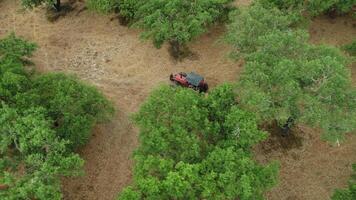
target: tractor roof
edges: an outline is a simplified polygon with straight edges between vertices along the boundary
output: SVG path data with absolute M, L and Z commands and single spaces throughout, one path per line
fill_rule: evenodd
M 189 73 L 188 73 L 186 77 L 187 81 L 192 85 L 197 87 L 204 78 L 201 76 L 193 72 Z

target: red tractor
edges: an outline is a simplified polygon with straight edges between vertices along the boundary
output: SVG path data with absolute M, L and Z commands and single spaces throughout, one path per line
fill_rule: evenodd
M 180 73 L 170 75 L 170 80 L 176 84 L 177 85 L 181 85 L 179 86 L 191 88 L 197 91 L 202 92 L 207 92 L 208 90 L 208 84 L 205 82 L 203 77 L 193 72 L 189 73 L 180 72 Z

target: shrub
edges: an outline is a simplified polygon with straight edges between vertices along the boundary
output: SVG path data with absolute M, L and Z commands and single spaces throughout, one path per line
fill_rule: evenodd
M 338 14 L 343 14 L 348 13 L 353 11 L 353 7 L 356 3 L 356 0 L 306 0 L 308 1 L 302 0 L 261 0 L 261 2 L 266 3 L 270 3 L 274 5 L 283 10 L 293 11 L 297 10 L 298 11 L 306 10 L 313 16 L 317 16 L 321 14 L 327 13 L 331 13 L 335 12 Z
M 119 3 L 122 0 L 87 0 L 86 3 L 89 9 L 97 11 L 103 13 L 109 13 L 114 11 L 119 8 L 118 7 Z
M 95 88 L 85 85 L 73 77 L 62 74 L 50 74 L 40 75 L 36 77 L 25 68 L 25 60 L 35 49 L 35 45 L 12 35 L 0 40 L 0 172 L 0 186 L 6 186 L 4 190 L 0 190 L 0 199 L 10 200 L 33 199 L 46 200 L 51 199 L 56 200 L 62 199 L 60 178 L 64 176 L 74 176 L 82 174 L 83 160 L 71 150 L 75 147 L 85 144 L 89 136 L 91 129 L 96 123 L 109 117 L 112 113 L 111 105 Z
M 87 143 L 94 125 L 98 122 L 102 122 L 110 118 L 113 112 L 113 107 L 96 88 L 86 85 L 74 77 L 59 73 L 48 73 L 37 77 L 33 80 L 32 89 L 29 90 L 21 96 L 24 99 L 18 100 L 25 106 L 40 106 L 45 107 L 48 113 L 47 116 L 54 122 L 53 125 L 54 129 L 59 137 L 69 141 L 71 148 L 76 148 Z
M 231 2 L 231 0 L 224 0 L 220 1 L 210 0 L 199 0 L 193 2 L 189 0 L 168 0 L 164 1 L 158 0 L 148 0 L 138 9 L 138 13 L 136 15 L 136 26 L 144 29 L 143 38 L 151 38 L 155 46 L 159 48 L 166 41 L 179 50 L 183 46 L 188 42 L 205 32 L 206 32 L 208 26 L 217 21 L 219 17 L 224 14 L 227 4 Z
M 356 56 L 356 40 L 351 43 L 343 46 L 342 48 L 352 56 Z
M 42 4 L 45 4 L 50 7 L 53 7 L 58 11 L 62 10 L 61 9 L 61 0 L 20 0 L 22 1 L 22 5 L 26 8 L 33 8 L 38 6 Z
M 247 8 L 243 8 L 234 12 L 230 15 L 230 19 L 231 23 L 227 26 L 228 30 L 225 37 L 225 41 L 232 46 L 231 56 L 235 59 L 246 56 L 251 53 L 256 51 L 258 48 L 258 42 L 259 38 L 269 33 L 277 30 L 284 31 L 289 30 L 289 26 L 291 25 L 291 21 L 288 15 L 283 14 L 281 11 L 276 8 L 266 8 L 261 4 L 257 3 Z
M 120 200 L 127 199 L 233 199 L 249 200 L 262 199 L 264 191 L 276 183 L 277 165 L 273 164 L 262 166 L 251 159 L 251 147 L 267 137 L 266 133 L 258 130 L 254 115 L 240 109 L 235 102 L 235 95 L 230 85 L 222 85 L 210 93 L 207 98 L 193 91 L 180 88 L 162 87 L 154 91 L 135 116 L 135 121 L 140 129 L 140 145 L 135 153 L 134 184 L 123 190 L 119 197 Z
M 341 133 L 345 133 L 354 129 L 356 124 L 354 114 L 356 107 L 354 100 L 356 93 L 355 89 L 351 85 L 351 78 L 350 73 L 345 66 L 346 62 L 341 53 L 335 48 L 324 46 L 313 46 L 307 44 L 307 38 L 305 34 L 292 33 L 288 34 L 274 33 L 276 34 L 266 35 L 263 41 L 267 44 L 258 51 L 250 56 L 240 81 L 241 97 L 241 103 L 251 109 L 256 111 L 261 114 L 262 119 L 269 121 L 275 118 L 282 125 L 291 117 L 298 123 L 305 123 L 314 126 L 318 126 L 324 129 L 329 140 L 334 141 L 342 139 Z

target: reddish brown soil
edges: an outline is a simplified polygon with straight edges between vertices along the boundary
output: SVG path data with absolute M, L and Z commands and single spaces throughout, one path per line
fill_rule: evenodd
M 68 178 L 63 180 L 63 187 L 64 199 L 73 200 L 112 200 L 131 180 L 131 174 L 132 162 L 130 158 L 132 152 L 138 144 L 137 138 L 138 132 L 129 119 L 129 115 L 137 110 L 151 90 L 161 83 L 166 84 L 170 72 L 189 71 L 196 71 L 205 76 L 211 86 L 227 81 L 235 81 L 240 71 L 242 63 L 234 63 L 225 58 L 229 48 L 217 42 L 225 30 L 221 27 L 215 27 L 209 32 L 190 45 L 191 50 L 196 54 L 180 63 L 170 59 L 166 46 L 158 50 L 149 42 L 143 42 L 139 40 L 139 31 L 120 26 L 117 19 L 113 16 L 101 16 L 82 9 L 84 7 L 82 3 L 75 4 L 75 10 L 52 24 L 45 19 L 45 13 L 43 9 L 36 9 L 32 11 L 20 11 L 19 0 L 0 0 L 0 37 L 13 32 L 37 43 L 40 46 L 33 59 L 39 70 L 44 71 L 61 71 L 75 74 L 80 78 L 97 86 L 114 102 L 118 110 L 116 117 L 112 122 L 98 126 L 94 131 L 91 141 L 84 147 L 79 152 L 86 161 L 85 168 L 86 175 L 78 178 Z M 275 200 L 297 200 L 302 199 L 325 200 L 334 188 L 344 186 L 350 173 L 350 163 L 356 162 L 355 151 L 356 137 L 350 136 L 348 141 L 340 147 L 332 147 L 320 140 L 317 132 L 303 128 L 303 132 L 298 133 L 301 139 L 299 145 L 294 148 L 285 149 L 286 144 L 279 146 L 273 138 L 256 148 L 256 158 L 262 162 L 269 160 L 280 160 L 281 166 L 280 185 L 267 194 L 268 199 Z M 355 34 L 355 29 L 351 22 L 344 23 L 344 19 L 337 19 L 333 21 L 323 18 L 319 18 L 314 21 L 311 28 L 312 42 L 318 43 L 322 42 L 338 45 L 351 41 Z M 248 4 L 250 0 L 240 0 L 238 4 Z

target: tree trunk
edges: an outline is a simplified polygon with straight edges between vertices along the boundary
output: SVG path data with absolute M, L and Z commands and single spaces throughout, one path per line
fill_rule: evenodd
M 290 129 L 293 127 L 294 123 L 294 119 L 291 117 L 289 117 L 286 122 L 281 128 L 282 128 L 282 136 L 288 136 L 290 132 Z
M 56 0 L 56 4 L 55 2 L 54 6 L 57 12 L 60 12 L 61 10 L 61 1 L 60 0 Z
M 172 56 L 177 59 L 180 57 L 181 53 L 181 46 L 179 42 L 175 40 L 171 40 L 173 41 L 170 41 L 171 51 Z

